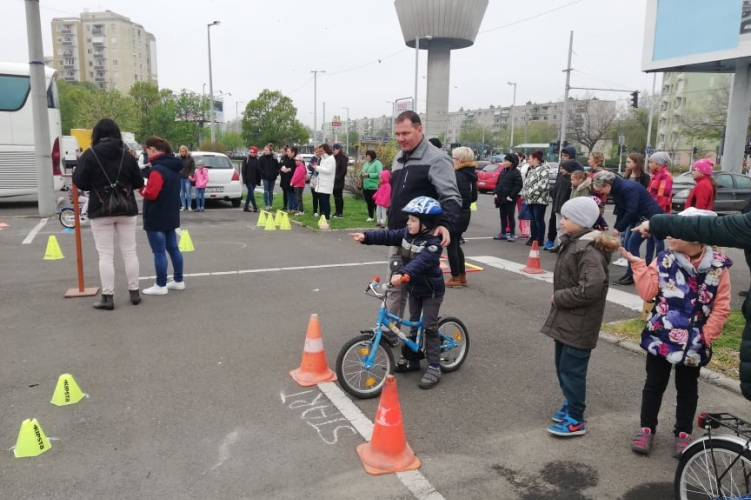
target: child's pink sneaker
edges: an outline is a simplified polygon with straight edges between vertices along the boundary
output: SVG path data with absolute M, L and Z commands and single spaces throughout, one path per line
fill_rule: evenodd
M 631 448 L 634 452 L 645 455 L 649 455 L 652 449 L 654 437 L 650 428 L 642 428 L 632 440 Z

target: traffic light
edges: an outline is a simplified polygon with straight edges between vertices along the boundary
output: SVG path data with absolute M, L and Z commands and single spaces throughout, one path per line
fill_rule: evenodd
M 637 91 L 635 91 L 631 93 L 631 107 L 636 108 L 638 108 L 638 100 L 639 92 Z
M 551 142 L 550 144 L 550 148 L 552 153 L 557 153 L 559 152 L 559 148 L 560 142 L 558 141 L 554 142 Z
M 694 146 L 692 150 L 693 155 L 696 156 L 698 153 L 698 147 Z

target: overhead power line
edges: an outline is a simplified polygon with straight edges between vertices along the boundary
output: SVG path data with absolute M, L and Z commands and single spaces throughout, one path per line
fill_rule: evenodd
M 482 34 L 510 27 L 528 21 L 532 20 L 563 9 L 584 1 L 586 0 L 576 0 L 569 3 L 529 17 L 504 25 L 492 28 L 480 32 L 477 34 Z

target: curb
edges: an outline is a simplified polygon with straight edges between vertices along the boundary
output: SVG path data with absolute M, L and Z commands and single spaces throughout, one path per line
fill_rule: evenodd
M 700 371 L 700 379 L 708 383 L 728 390 L 742 397 L 740 389 L 740 382 L 713 370 L 702 367 Z M 600 330 L 599 338 L 607 342 L 614 344 L 627 350 L 642 355 L 646 355 L 643 349 L 637 344 L 631 341 Z

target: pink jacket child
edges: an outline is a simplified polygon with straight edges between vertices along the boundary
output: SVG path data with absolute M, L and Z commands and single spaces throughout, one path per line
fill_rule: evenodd
M 303 162 L 298 162 L 291 180 L 290 185 L 294 188 L 305 188 L 307 170 Z
M 197 165 L 196 169 L 193 176 L 190 180 L 194 181 L 196 189 L 205 189 L 209 181 L 209 177 L 208 170 L 204 165 Z
M 390 182 L 391 172 L 388 170 L 382 170 L 379 175 L 380 179 L 380 183 L 376 192 L 373 196 L 373 199 L 377 205 L 385 208 L 389 208 L 391 196 L 391 187 Z

